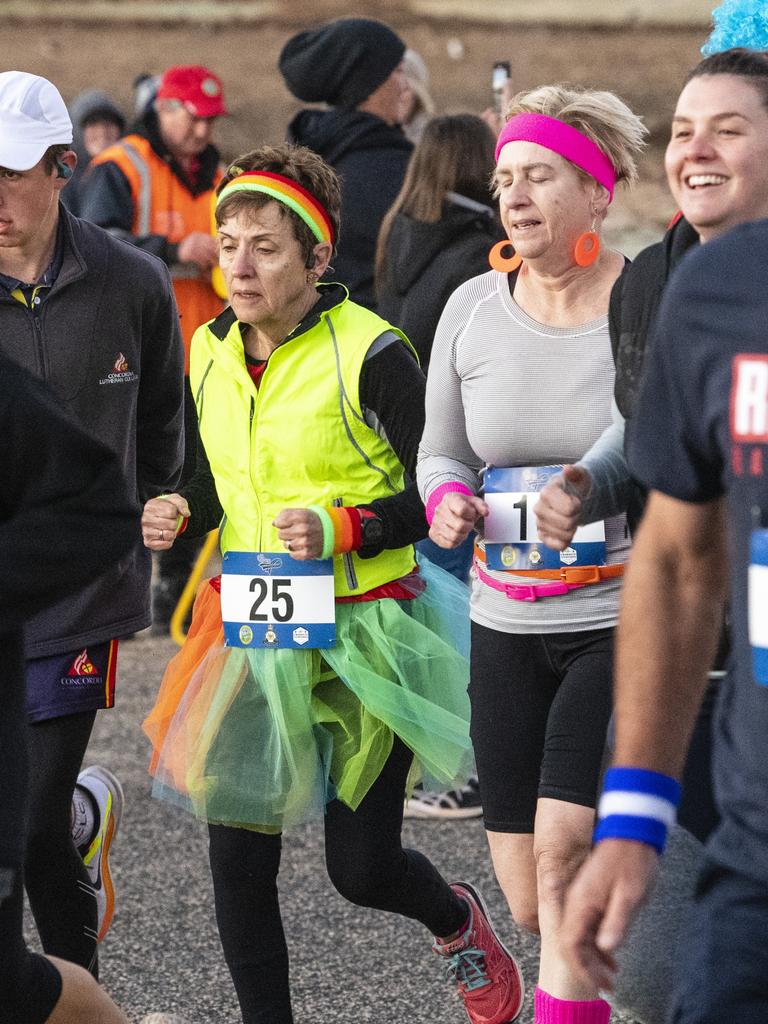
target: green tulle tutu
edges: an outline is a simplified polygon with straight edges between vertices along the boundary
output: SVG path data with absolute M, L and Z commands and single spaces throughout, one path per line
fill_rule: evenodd
M 155 796 L 189 807 L 200 819 L 272 832 L 322 815 L 326 804 L 335 797 L 355 809 L 383 768 L 396 734 L 415 754 L 415 772 L 430 787 L 446 788 L 471 773 L 471 750 L 468 732 L 469 625 L 467 588 L 427 561 L 420 563 L 427 590 L 412 600 L 383 599 L 367 602 L 337 604 L 337 645 L 329 650 L 224 648 L 218 592 L 208 581 L 200 588 L 186 645 L 167 668 L 156 705 L 144 725 L 154 747 Z

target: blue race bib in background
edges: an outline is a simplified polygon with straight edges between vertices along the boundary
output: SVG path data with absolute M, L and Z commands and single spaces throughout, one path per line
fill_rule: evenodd
M 750 544 L 751 562 L 748 573 L 748 605 L 749 638 L 752 649 L 753 673 L 757 684 L 768 685 L 768 529 L 760 529 L 752 531 Z

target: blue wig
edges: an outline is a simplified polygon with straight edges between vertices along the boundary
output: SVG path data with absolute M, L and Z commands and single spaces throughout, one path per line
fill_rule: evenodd
M 713 12 L 714 29 L 701 49 L 702 54 L 709 56 L 736 47 L 744 47 L 755 50 L 768 50 L 768 0 L 725 0 Z

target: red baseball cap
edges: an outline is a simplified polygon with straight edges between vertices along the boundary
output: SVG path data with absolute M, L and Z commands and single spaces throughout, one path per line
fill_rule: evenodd
M 204 66 L 176 66 L 166 70 L 161 78 L 157 94 L 157 99 L 174 99 L 182 102 L 194 117 L 209 118 L 229 113 L 224 103 L 222 82 L 218 76 Z

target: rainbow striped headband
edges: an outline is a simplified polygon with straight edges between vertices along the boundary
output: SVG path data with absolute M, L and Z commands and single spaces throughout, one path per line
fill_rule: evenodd
M 217 208 L 225 198 L 236 192 L 247 191 L 262 193 L 283 204 L 292 210 L 305 222 L 318 242 L 334 242 L 334 233 L 331 221 L 325 209 L 314 196 L 295 181 L 277 173 L 262 171 L 241 172 L 226 184 L 218 195 Z

